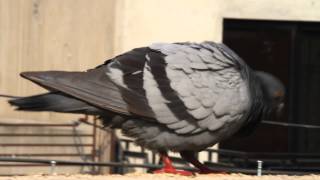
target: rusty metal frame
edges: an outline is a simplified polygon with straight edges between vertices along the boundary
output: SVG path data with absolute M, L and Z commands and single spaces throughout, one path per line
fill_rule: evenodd
M 129 168 L 127 167 L 154 169 L 161 168 L 162 166 L 163 165 L 147 164 L 133 164 L 118 162 L 106 162 L 104 163 L 86 162 L 71 161 L 51 160 L 38 159 L 20 158 L 0 158 L 0 161 L 5 162 L 13 162 L 28 163 L 26 164 L 8 164 L 5 166 L 36 166 L 32 164 L 36 164 L 42 166 L 48 166 L 52 165 L 52 162 L 54 162 L 55 166 L 97 166 L 118 167 L 124 167 Z M 211 169 L 221 172 L 239 173 L 252 174 L 256 174 L 256 170 L 254 169 L 233 168 L 215 166 Z M 291 171 L 286 171 L 270 170 L 266 170 L 265 169 L 264 174 L 276 174 L 297 175 L 302 175 L 311 174 L 307 172 Z M 175 168 L 180 169 L 192 171 L 198 171 L 195 168 L 186 166 L 178 166 Z
M 90 157 L 90 161 L 95 162 L 97 157 L 97 128 L 103 129 L 98 125 L 98 117 L 93 117 L 91 124 L 89 116 L 85 116 L 84 118 L 80 118 L 79 120 L 72 123 L 57 123 L 59 124 L 53 123 L 0 123 L 0 126 L 9 127 L 59 127 L 74 128 L 78 127 L 81 123 L 92 126 L 92 133 L 61 133 L 63 134 L 56 133 L 52 134 L 46 133 L 34 133 L 36 134 L 28 133 L 16 133 L 18 134 L 10 133 L 0 133 L 0 137 L 72 137 L 76 136 L 81 138 L 82 137 L 88 137 L 93 139 L 91 143 L 72 144 L 74 143 L 54 143 L 56 144 L 48 143 L 0 143 L 0 147 L 24 147 L 28 148 L 39 147 L 81 147 L 79 148 L 87 147 L 91 147 L 91 153 L 86 153 L 82 154 L 78 153 L 13 153 L 15 154 L 4 153 L 0 154 L 0 158 L 20 158 L 45 157 L 79 157 L 83 156 L 86 157 Z M 10 164 L 6 163 L 4 164 L 0 164 L 0 167 L 5 166 L 25 166 L 28 165 L 24 163 L 20 164 L 14 163 L 16 164 Z M 31 166 L 43 166 L 43 164 L 36 163 L 34 164 L 28 164 Z

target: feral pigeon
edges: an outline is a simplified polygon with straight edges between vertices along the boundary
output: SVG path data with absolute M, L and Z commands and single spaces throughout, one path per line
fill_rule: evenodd
M 284 96 L 284 87 L 278 79 L 267 73 L 251 70 L 245 62 L 224 44 L 211 42 L 193 43 L 187 42 L 183 43 L 156 43 L 147 47 L 137 48 L 108 60 L 104 64 L 84 72 L 47 71 L 43 72 L 22 72 L 22 76 L 49 90 L 49 93 L 11 100 L 10 103 L 19 110 L 34 111 L 50 111 L 72 113 L 82 113 L 100 116 L 105 124 L 114 128 L 121 128 L 124 134 L 135 139 L 137 144 L 159 152 L 165 164 L 164 168 L 155 172 L 180 173 L 186 173 L 174 169 L 166 153 L 168 150 L 179 152 L 183 158 L 198 168 L 200 173 L 208 173 L 212 171 L 199 162 L 195 157 L 195 153 L 215 144 L 237 133 L 252 131 L 256 124 L 282 105 Z

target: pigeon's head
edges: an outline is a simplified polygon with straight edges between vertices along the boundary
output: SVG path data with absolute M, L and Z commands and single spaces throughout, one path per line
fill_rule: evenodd
M 281 81 L 279 79 L 268 73 L 260 71 L 255 71 L 255 73 L 259 80 L 261 84 L 263 93 L 264 94 L 264 98 L 268 106 L 272 112 L 276 113 L 277 116 L 279 116 L 283 110 L 285 97 L 285 87 Z

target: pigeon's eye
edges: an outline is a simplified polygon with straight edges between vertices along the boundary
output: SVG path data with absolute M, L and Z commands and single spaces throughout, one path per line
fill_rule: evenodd
M 278 102 L 283 101 L 284 97 L 284 92 L 280 90 L 278 92 L 277 90 L 274 94 L 273 92 L 273 99 Z
M 279 90 L 280 91 L 276 91 L 273 95 L 273 97 L 279 99 L 277 98 L 282 98 L 284 96 L 284 92 Z

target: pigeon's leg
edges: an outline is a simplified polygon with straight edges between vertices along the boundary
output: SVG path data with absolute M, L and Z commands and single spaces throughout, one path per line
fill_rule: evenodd
M 194 174 L 193 173 L 188 171 L 181 170 L 177 170 L 172 164 L 172 162 L 169 157 L 167 153 L 168 152 L 160 152 L 160 156 L 164 165 L 162 169 L 156 170 L 152 172 L 155 173 L 162 173 L 177 174 L 186 176 L 190 176 Z
M 181 151 L 180 154 L 183 159 L 192 164 L 197 168 L 199 169 L 198 173 L 203 174 L 208 174 L 212 173 L 217 174 L 226 174 L 225 172 L 215 171 L 209 168 L 203 164 L 196 158 L 195 153 L 196 152 L 188 151 Z

